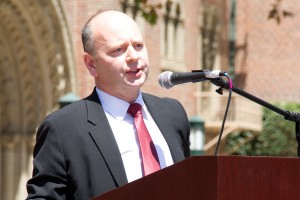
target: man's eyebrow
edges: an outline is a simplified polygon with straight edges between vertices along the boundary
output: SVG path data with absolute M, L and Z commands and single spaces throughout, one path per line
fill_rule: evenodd
M 126 45 L 127 44 L 129 43 L 126 41 L 118 41 L 114 43 L 110 45 L 109 44 L 109 48 L 114 48 Z
M 144 42 L 143 38 L 142 37 L 140 38 L 136 38 L 130 39 L 134 42 Z

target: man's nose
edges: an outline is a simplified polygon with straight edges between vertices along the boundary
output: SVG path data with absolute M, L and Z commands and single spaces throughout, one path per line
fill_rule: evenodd
M 139 55 L 137 51 L 135 50 L 133 46 L 129 46 L 127 50 L 127 56 L 126 61 L 129 62 L 134 62 L 139 60 Z

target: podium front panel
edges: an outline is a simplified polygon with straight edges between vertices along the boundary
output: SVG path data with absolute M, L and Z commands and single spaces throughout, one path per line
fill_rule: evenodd
M 99 196 L 92 200 L 117 200 L 115 199 L 129 200 L 201 200 L 270 200 L 274 199 L 293 200 L 300 199 L 300 192 L 299 188 L 300 182 L 300 162 L 299 158 L 254 157 L 244 156 L 194 156 L 164 169 Z

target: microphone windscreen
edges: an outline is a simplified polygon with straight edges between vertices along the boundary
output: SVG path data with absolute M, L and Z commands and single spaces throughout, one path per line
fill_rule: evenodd
M 159 76 L 159 77 L 158 81 L 160 86 L 164 88 L 168 89 L 174 86 L 174 84 L 172 84 L 171 79 L 171 75 L 174 73 L 170 71 L 164 71 L 166 72 L 162 72 Z

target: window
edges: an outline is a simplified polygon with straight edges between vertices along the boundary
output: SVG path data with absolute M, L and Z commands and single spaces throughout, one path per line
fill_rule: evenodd
M 163 7 L 163 17 L 161 31 L 161 65 L 163 70 L 181 71 L 185 71 L 184 58 L 185 47 L 184 38 L 183 16 L 182 9 L 182 1 L 172 1 L 168 0 Z

